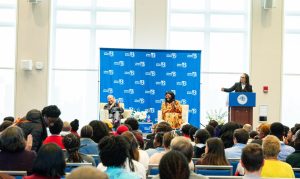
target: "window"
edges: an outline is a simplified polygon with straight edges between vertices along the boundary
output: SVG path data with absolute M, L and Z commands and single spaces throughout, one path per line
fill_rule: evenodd
M 300 2 L 291 0 L 285 0 L 284 3 L 285 10 L 284 23 L 285 21 L 284 28 L 285 33 L 284 35 L 283 58 L 283 71 L 282 94 L 282 105 L 281 120 L 283 124 L 293 128 L 295 122 L 300 114 L 297 105 L 296 105 L 300 99 L 300 96 L 295 93 L 299 88 L 300 91 L 300 85 L 298 85 L 300 78 L 300 73 L 298 68 L 300 64 L 299 57 L 299 51 L 298 47 L 300 43 Z
M 213 110 L 222 111 L 227 111 L 226 103 L 228 94 L 220 92 L 222 87 L 230 87 L 238 80 L 241 73 L 249 71 L 249 32 L 250 0 L 196 0 L 169 0 L 168 38 L 168 48 L 173 49 L 198 49 L 202 50 L 201 65 L 201 108 L 201 123 L 207 123 L 206 114 Z
M 2 119 L 7 116 L 14 116 L 14 101 L 15 83 L 14 85 L 15 79 L 15 64 L 16 30 L 16 14 L 17 0 L 0 0 L 0 47 L 1 50 L 0 55 L 0 87 L 1 91 L 0 96 L 1 101 L 0 102 L 0 118 Z
M 133 13 L 133 0 L 53 0 L 52 3 L 53 10 L 52 15 L 52 25 L 50 75 L 49 103 L 58 105 L 62 112 L 62 120 L 68 120 L 79 119 L 81 125 L 93 120 L 97 119 L 99 99 L 98 81 L 99 57 L 99 47 L 127 48 L 131 48 L 133 43 L 132 37 Z

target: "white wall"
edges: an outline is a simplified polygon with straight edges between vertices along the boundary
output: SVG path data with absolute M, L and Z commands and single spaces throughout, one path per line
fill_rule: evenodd
M 17 44 L 16 75 L 16 82 L 15 115 L 16 117 L 24 115 L 29 110 L 33 108 L 41 109 L 47 104 L 48 84 L 48 69 L 50 29 L 50 14 L 51 0 L 45 0 L 36 5 L 29 4 L 27 1 L 19 0 L 18 5 Z M 252 0 L 252 7 L 251 49 L 250 54 L 251 63 L 250 68 L 251 82 L 254 87 L 254 91 L 257 92 L 257 106 L 254 110 L 254 125 L 258 125 L 258 113 L 259 115 L 258 105 L 265 104 L 269 106 L 268 117 L 268 122 L 280 121 L 281 101 L 281 82 L 282 48 L 283 1 L 277 1 L 277 7 L 270 10 L 263 10 L 261 0 Z M 135 6 L 134 48 L 152 48 L 163 49 L 166 47 L 167 15 L 167 0 L 136 0 Z M 34 61 L 40 61 L 44 62 L 45 68 L 41 71 L 34 70 L 29 72 L 25 72 L 20 69 L 20 61 L 23 59 L 31 59 Z M 267 95 L 262 92 L 262 85 L 269 85 L 270 91 Z
M 276 121 L 280 121 L 281 105 L 281 95 L 282 75 L 281 77 L 282 69 L 282 53 L 283 23 L 283 1 L 277 1 L 277 7 L 268 10 L 264 10 L 262 6 L 263 1 L 259 0 L 252 0 L 252 18 L 251 41 L 251 62 L 250 64 L 251 82 L 254 86 L 254 90 L 257 95 L 257 106 L 254 110 L 253 119 L 253 123 L 256 127 L 258 125 L 259 111 L 259 105 L 268 105 L 268 124 Z M 269 93 L 263 93 L 263 86 L 269 86 Z
M 34 108 L 38 109 L 42 109 L 47 103 L 48 74 L 48 68 L 49 42 L 49 36 L 50 2 L 52 1 L 45 0 L 40 3 L 35 5 L 30 3 L 26 0 L 18 0 L 17 21 L 17 37 L 16 60 L 16 79 L 15 102 L 15 117 L 21 117 L 25 115 L 29 110 Z M 23 71 L 20 67 L 20 62 L 25 59 L 30 59 L 33 61 L 33 65 L 37 61 L 44 62 L 44 70 L 36 70 L 33 67 L 33 71 Z

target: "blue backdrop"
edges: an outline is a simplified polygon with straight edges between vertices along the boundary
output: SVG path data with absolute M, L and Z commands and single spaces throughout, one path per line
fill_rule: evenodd
M 100 48 L 100 102 L 107 102 L 107 95 L 111 94 L 115 96 L 120 102 L 124 102 L 126 109 L 132 109 L 138 111 L 142 111 L 147 110 L 153 123 L 157 123 L 157 110 L 160 110 L 161 104 L 164 100 L 165 92 L 170 90 L 174 92 L 176 96 L 176 100 L 179 100 L 181 104 L 189 104 L 189 123 L 195 126 L 199 127 L 200 121 L 200 70 L 201 50 L 160 50 L 138 49 L 124 49 Z

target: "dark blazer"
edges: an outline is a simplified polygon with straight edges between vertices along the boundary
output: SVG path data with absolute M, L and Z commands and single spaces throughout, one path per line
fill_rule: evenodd
M 227 92 L 233 92 L 231 91 L 240 92 L 252 92 L 252 86 L 248 84 L 248 86 L 247 84 L 243 90 L 242 87 L 242 86 L 240 82 L 236 82 L 231 88 L 224 88 L 224 91 Z

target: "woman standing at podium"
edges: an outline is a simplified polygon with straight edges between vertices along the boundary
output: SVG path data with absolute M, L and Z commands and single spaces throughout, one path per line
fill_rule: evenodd
M 162 119 L 170 124 L 173 129 L 177 129 L 180 128 L 182 123 L 183 123 L 182 116 L 182 108 L 179 101 L 175 100 L 175 94 L 171 91 L 169 91 L 165 93 L 165 102 L 163 102 L 161 107 L 162 115 Z
M 243 73 L 240 78 L 240 81 L 235 83 L 231 88 L 221 88 L 222 91 L 227 92 L 233 92 L 231 91 L 240 92 L 252 92 L 252 85 L 250 85 L 249 79 L 249 75 L 245 73 Z

